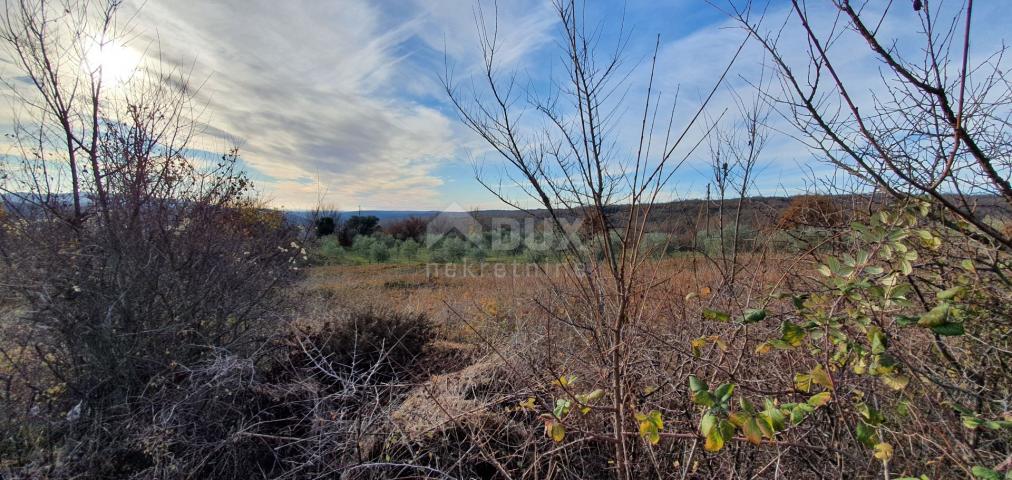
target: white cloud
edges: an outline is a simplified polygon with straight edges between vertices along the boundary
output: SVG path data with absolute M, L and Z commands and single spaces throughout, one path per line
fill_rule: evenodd
M 460 161 L 464 149 L 473 148 L 475 143 L 449 112 L 430 100 L 443 98 L 436 78 L 442 68 L 443 37 L 452 60 L 465 65 L 472 61 L 463 45 L 475 46 L 470 2 L 417 2 L 392 5 L 363 1 L 325 2 L 278 2 L 270 0 L 207 2 L 148 1 L 135 19 L 134 30 L 142 34 L 133 44 L 144 46 L 185 69 L 193 66 L 193 80 L 204 81 L 198 99 L 208 105 L 203 119 L 210 127 L 194 147 L 212 151 L 230 139 L 239 141 L 244 161 L 263 177 L 257 184 L 277 203 L 290 207 L 305 207 L 317 199 L 317 177 L 330 195 L 329 200 L 349 208 L 432 208 L 440 205 L 438 190 L 443 181 L 435 172 L 443 163 Z M 542 31 L 550 26 L 535 12 L 514 6 L 500 11 L 513 27 L 506 29 L 514 63 L 547 37 Z

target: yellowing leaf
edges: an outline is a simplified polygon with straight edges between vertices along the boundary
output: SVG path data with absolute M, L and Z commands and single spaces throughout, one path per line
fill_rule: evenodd
M 563 375 L 558 378 L 554 383 L 559 386 L 564 387 L 568 387 L 576 383 L 577 379 L 576 375 Z
M 719 428 L 713 428 L 705 437 L 704 449 L 709 452 L 718 452 L 724 447 L 724 439 Z
M 535 406 L 535 397 L 528 397 L 525 401 L 517 403 L 519 407 L 525 410 L 534 410 Z
M 562 442 L 565 436 L 566 431 L 564 426 L 560 423 L 556 422 L 551 423 L 550 433 L 551 439 L 557 443 Z
M 701 354 L 701 350 L 706 344 L 706 337 L 702 337 L 691 340 L 690 345 L 693 357 L 699 357 Z
M 812 379 L 811 375 L 807 374 L 796 373 L 794 379 L 794 384 L 796 389 L 801 392 L 807 393 L 811 390 Z
M 799 346 L 805 335 L 805 331 L 800 327 L 792 323 L 784 321 L 781 328 L 782 332 L 782 340 L 791 346 Z
M 910 378 L 904 375 L 890 375 L 881 377 L 884 383 L 891 388 L 895 390 L 902 390 L 908 385 Z
M 937 293 L 936 296 L 939 300 L 950 300 L 954 298 L 958 295 L 962 293 L 964 289 L 960 285 Z
M 820 363 L 811 372 L 811 379 L 812 383 L 822 386 L 828 389 L 833 389 L 833 383 L 832 379 L 828 373 Z
M 832 394 L 829 392 L 821 392 L 810 397 L 807 402 L 810 405 L 814 407 L 819 407 L 824 406 L 829 403 L 832 398 Z
M 653 410 L 647 414 L 637 413 L 634 415 L 639 423 L 639 433 L 646 441 L 652 445 L 658 444 L 660 440 L 660 433 L 663 429 L 663 421 L 660 412 L 656 410 Z
M 945 323 L 948 317 L 950 306 L 947 302 L 943 302 L 938 305 L 920 317 L 920 320 L 916 323 L 922 327 L 933 327 Z
M 874 457 L 885 462 L 889 461 L 893 455 L 893 448 L 890 444 L 882 442 L 884 443 L 879 443 L 874 446 Z
M 762 439 L 763 433 L 755 417 L 749 417 L 742 427 L 742 431 L 746 439 L 752 444 L 759 445 Z

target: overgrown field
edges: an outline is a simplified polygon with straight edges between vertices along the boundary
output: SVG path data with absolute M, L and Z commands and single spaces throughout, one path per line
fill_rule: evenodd
M 797 0 L 773 23 L 751 2 L 729 2 L 722 11 L 745 38 L 711 88 L 686 103 L 654 83 L 661 41 L 648 62 L 624 62 L 625 21 L 591 18 L 581 1 L 555 0 L 560 76 L 525 80 L 503 68 L 498 20 L 475 8 L 480 62 L 460 82 L 444 71 L 445 104 L 488 148 L 503 179 L 478 179 L 510 212 L 450 212 L 381 226 L 376 216 L 326 214 L 321 204 L 304 224 L 262 201 L 234 149 L 211 161 L 193 152 L 203 102 L 184 68 L 145 68 L 118 89 L 103 89 L 101 68 L 86 68 L 92 48 L 134 38 L 116 17 L 121 1 L 22 1 L 5 4 L 0 40 L 21 89 L 9 96 L 23 119 L 5 139 L 13 153 L 0 166 L 0 477 L 15 479 L 619 479 L 1012 479 L 1012 94 L 1004 45 L 992 55 L 971 55 L 972 2 L 866 2 L 830 1 L 817 14 Z M 777 135 L 796 142 L 837 170 L 811 183 L 812 196 L 754 200 L 767 163 L 764 147 Z M 671 203 L 674 174 L 692 161 L 711 173 L 701 199 Z M 743 83 L 728 89 L 734 65 L 744 55 L 762 62 Z M 851 70 L 854 47 L 879 62 L 878 76 Z M 917 30 L 916 40 L 888 38 L 886 25 Z M 618 46 L 602 46 L 601 28 L 618 27 Z M 722 110 L 708 104 L 722 88 L 733 100 Z M 650 68 L 646 76 L 631 75 L 638 63 Z

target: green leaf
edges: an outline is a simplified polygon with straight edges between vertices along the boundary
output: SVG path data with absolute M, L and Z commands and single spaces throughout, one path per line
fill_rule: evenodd
M 734 389 L 734 385 L 729 383 L 720 385 L 714 392 L 714 397 L 721 403 L 726 403 L 730 398 L 732 394 Z
M 707 383 L 694 375 L 689 375 L 689 388 L 692 393 L 697 393 L 703 391 L 707 391 L 708 389 Z
M 911 275 L 913 271 L 912 263 L 906 259 L 900 259 L 900 268 L 903 275 Z
M 933 326 L 930 329 L 936 334 L 944 336 L 960 336 L 965 334 L 965 331 L 963 323 L 957 323 L 948 322 Z
M 896 410 L 898 415 L 902 417 L 908 417 L 910 414 L 910 409 L 909 402 L 905 400 L 899 402 L 896 406 Z
M 795 405 L 791 412 L 791 423 L 796 425 L 802 422 L 808 415 L 814 411 L 815 407 L 806 403 L 800 403 Z
M 716 426 L 717 420 L 716 416 L 710 413 L 705 413 L 701 419 L 699 427 L 700 428 L 700 432 L 704 437 L 708 435 L 712 429 Z
M 871 447 L 877 443 L 878 438 L 876 429 L 862 421 L 857 424 L 855 431 L 857 440 L 868 447 Z
M 873 408 L 864 403 L 859 403 L 857 406 L 857 410 L 866 422 L 871 425 L 878 425 L 884 422 L 884 417 L 879 410 Z
M 739 397 L 739 403 L 743 411 L 749 414 L 754 416 L 756 414 L 756 410 L 753 404 L 743 397 Z
M 783 430 L 785 426 L 786 418 L 782 410 L 775 405 L 773 401 L 765 398 L 764 403 L 765 410 L 761 412 L 760 417 L 766 419 L 770 427 L 775 431 Z
M 912 317 L 900 315 L 896 319 L 896 324 L 900 326 L 904 327 L 916 324 L 919 321 L 919 317 Z
M 871 256 L 870 252 L 862 249 L 856 255 L 855 264 L 859 265 L 866 264 L 869 260 Z
M 717 399 L 708 391 L 702 391 L 693 395 L 692 399 L 695 404 L 706 407 L 714 407 L 717 403 Z
M 885 272 L 884 267 L 873 265 L 871 265 L 864 268 L 865 273 L 872 275 L 879 275 Z
M 847 268 L 840 264 L 839 260 L 834 257 L 827 257 L 827 266 L 832 272 L 838 276 L 845 276 L 850 273 L 850 269 Z
M 792 304 L 797 310 L 801 310 L 805 308 L 805 303 L 808 299 L 810 295 L 805 294 L 801 295 L 796 295 L 792 296 Z
M 752 310 L 747 310 L 741 320 L 741 324 L 749 324 L 759 322 L 765 319 L 767 315 L 767 311 L 764 309 L 750 309 Z
M 980 466 L 975 466 L 971 468 L 971 472 L 976 478 L 984 480 L 1002 480 L 1002 475 L 998 472 L 994 470 L 984 467 Z
M 553 413 L 555 417 L 561 419 L 566 417 L 570 411 L 571 403 L 568 399 L 557 399 Z
M 961 294 L 964 290 L 962 286 L 957 286 L 937 293 L 936 296 L 939 300 L 950 300 Z
M 727 313 L 711 309 L 704 309 L 702 312 L 703 318 L 711 321 L 728 322 L 731 320 L 731 316 Z

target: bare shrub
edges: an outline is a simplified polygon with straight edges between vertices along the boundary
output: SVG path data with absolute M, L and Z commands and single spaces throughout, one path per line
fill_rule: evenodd
M 913 11 L 881 5 L 865 9 L 845 0 L 832 0 L 829 5 L 840 20 L 832 24 L 816 20 L 802 1 L 792 1 L 788 21 L 804 39 L 802 61 L 792 61 L 788 51 L 797 48 L 797 43 L 783 44 L 781 26 L 771 27 L 747 5 L 728 5 L 729 12 L 771 58 L 770 69 L 781 79 L 779 92 L 769 88 L 763 93 L 799 131 L 811 148 L 851 175 L 896 200 L 922 195 L 940 208 L 934 218 L 968 236 L 977 236 L 1008 252 L 1012 247 L 1012 239 L 986 221 L 984 212 L 976 206 L 980 196 L 994 197 L 1007 209 L 1012 208 L 1012 187 L 1008 181 L 1012 166 L 1008 153 L 1009 140 L 1005 128 L 1012 103 L 1012 90 L 1006 78 L 1005 47 L 971 65 L 970 46 L 974 31 L 972 27 L 973 2 L 927 3 Z M 881 80 L 868 91 L 846 80 L 846 66 L 838 46 L 845 43 L 866 47 L 882 68 Z M 903 49 L 878 29 L 886 17 L 914 17 L 919 38 Z
M 793 198 L 788 206 L 781 214 L 777 222 L 777 227 L 787 229 L 803 227 L 832 228 L 842 226 L 846 219 L 843 208 L 830 197 L 817 195 L 802 195 Z
M 1 354 L 22 377 L 21 412 L 39 437 L 41 451 L 62 451 L 60 463 L 48 465 L 57 476 L 78 470 L 100 475 L 126 474 L 145 465 L 148 457 L 135 445 L 118 441 L 135 433 L 135 419 L 159 391 L 154 383 L 178 368 L 196 368 L 212 356 L 247 355 L 278 325 L 284 287 L 293 279 L 304 252 L 294 243 L 295 233 L 278 213 L 263 207 L 252 194 L 250 182 L 236 169 L 237 155 L 229 151 L 216 161 L 189 157 L 187 146 L 196 124 L 189 101 L 193 92 L 184 74 L 143 66 L 127 84 L 106 86 L 100 68 L 78 68 L 92 48 L 106 48 L 114 39 L 119 2 L 67 4 L 65 9 L 27 0 L 9 5 L 0 23 L 0 37 L 18 67 L 33 81 L 34 91 L 18 91 L 24 112 L 14 134 L 20 158 L 7 166 L 0 188 L 6 212 L 0 233 L 4 283 L 13 287 L 18 307 L 2 327 L 7 331 Z M 42 375 L 30 365 L 34 361 L 44 366 Z
M 614 112 L 622 110 L 613 92 L 624 90 L 629 68 L 623 64 L 621 39 L 612 54 L 601 55 L 597 49 L 599 35 L 592 23 L 586 23 L 582 3 L 560 0 L 554 4 L 561 25 L 560 44 L 568 77 L 544 98 L 529 92 L 526 105 L 515 75 L 500 72 L 497 60 L 502 47 L 496 21 L 478 15 L 479 41 L 484 58 L 480 86 L 464 93 L 445 77 L 446 91 L 464 123 L 493 148 L 507 166 L 506 176 L 518 190 L 506 190 L 500 182 L 478 179 L 504 203 L 524 211 L 529 203 L 542 208 L 556 233 L 566 241 L 562 258 L 566 277 L 543 287 L 549 294 L 537 302 L 550 321 L 535 325 L 551 337 L 544 358 L 527 358 L 532 386 L 557 384 L 555 400 L 538 404 L 547 436 L 557 442 L 600 439 L 611 452 L 611 463 L 590 459 L 595 469 L 622 479 L 637 478 L 648 457 L 634 445 L 644 417 L 661 421 L 652 405 L 633 402 L 643 387 L 637 373 L 643 361 L 641 324 L 654 308 L 647 299 L 658 281 L 641 246 L 655 203 L 680 163 L 696 148 L 686 139 L 708 103 L 705 99 L 685 124 L 673 129 L 674 106 L 658 121 L 659 94 L 653 90 L 653 63 L 642 111 L 636 113 L 640 140 L 627 151 L 618 147 Z M 590 222 L 584 243 L 564 227 L 564 212 L 578 212 Z M 604 424 L 587 432 L 573 427 L 580 416 L 589 411 Z M 529 113 L 537 115 L 544 128 L 524 128 L 532 121 L 519 119 Z M 612 217 L 613 207 L 626 205 L 622 219 Z M 574 373 L 589 380 L 577 385 L 568 380 Z M 521 199 L 510 196 L 510 191 L 521 191 Z M 724 76 L 715 82 L 715 91 Z
M 434 327 L 425 315 L 420 313 L 403 313 L 395 311 L 360 310 L 337 315 L 331 318 L 315 319 L 316 323 L 323 322 L 321 327 L 307 327 L 301 335 L 311 335 L 314 355 L 305 356 L 296 353 L 289 357 L 295 366 L 311 367 L 314 357 L 325 357 L 335 371 L 353 373 L 379 368 L 375 373 L 384 381 L 400 377 L 407 378 L 416 372 L 417 363 L 435 337 Z
M 419 242 L 423 242 L 427 231 L 428 223 L 425 219 L 417 217 L 410 217 L 392 223 L 383 227 L 383 231 L 398 240 L 406 240 L 410 239 Z

